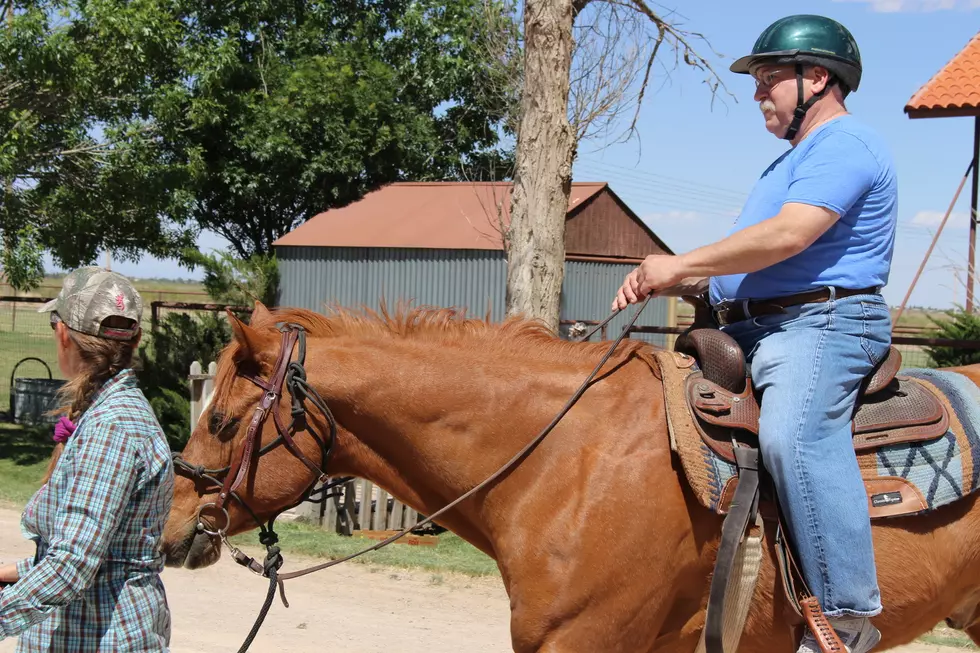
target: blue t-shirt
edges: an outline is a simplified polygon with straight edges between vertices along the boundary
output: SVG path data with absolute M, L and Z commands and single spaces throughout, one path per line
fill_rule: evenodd
M 713 304 L 726 300 L 769 298 L 830 286 L 854 289 L 886 285 L 889 276 L 897 219 L 897 179 L 891 156 L 880 137 L 852 116 L 844 115 L 820 126 L 799 144 L 782 155 L 765 171 L 754 187 L 730 234 L 776 216 L 785 202 L 802 203 L 827 208 L 841 215 L 834 225 L 804 251 L 781 262 L 753 273 L 712 277 L 710 281 L 710 299 Z

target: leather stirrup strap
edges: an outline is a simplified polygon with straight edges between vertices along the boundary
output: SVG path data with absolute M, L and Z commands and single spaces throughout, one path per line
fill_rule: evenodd
M 822 653 L 846 653 L 847 650 L 835 630 L 830 624 L 821 607 L 816 597 L 811 596 L 799 602 L 803 609 L 806 622 L 816 639 Z
M 742 538 L 748 527 L 754 520 L 758 505 L 759 492 L 758 449 L 736 445 L 734 451 L 738 468 L 738 485 L 722 528 L 721 541 L 710 586 L 705 627 L 705 641 L 707 653 L 724 653 L 723 636 L 725 597 L 736 557 Z

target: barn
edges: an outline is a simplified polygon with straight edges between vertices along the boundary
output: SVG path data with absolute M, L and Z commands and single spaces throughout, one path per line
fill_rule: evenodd
M 503 234 L 509 219 L 511 183 L 439 182 L 389 184 L 344 207 L 319 214 L 274 242 L 281 277 L 279 304 L 324 312 L 328 304 L 377 309 L 382 299 L 389 306 L 406 299 L 416 305 L 466 308 L 467 314 L 499 320 L 504 317 L 506 268 Z M 610 304 L 625 275 L 648 254 L 673 253 L 605 183 L 573 183 L 566 222 L 566 261 L 561 303 L 563 330 L 576 321 L 601 320 L 608 316 Z M 674 325 L 674 301 L 657 298 L 646 307 L 637 324 L 651 326 Z M 616 337 L 633 313 L 631 309 L 610 322 L 607 337 Z M 662 335 L 644 335 L 644 339 L 663 345 Z

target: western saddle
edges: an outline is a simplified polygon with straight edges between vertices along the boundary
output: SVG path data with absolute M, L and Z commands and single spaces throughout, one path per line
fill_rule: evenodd
M 786 598 L 797 614 L 798 623 L 806 623 L 817 637 L 823 651 L 845 651 L 843 645 L 830 626 L 799 572 L 782 526 L 779 505 L 770 481 L 760 485 L 760 472 L 764 473 L 758 449 L 760 405 L 742 350 L 732 337 L 719 330 L 704 311 L 705 303 L 699 298 L 685 297 L 696 309 L 695 323 L 676 342 L 674 350 L 695 358 L 699 368 L 686 378 L 685 395 L 702 441 L 716 454 L 736 466 L 739 475 L 730 498 L 710 588 L 704 636 L 707 653 L 723 653 L 723 628 L 726 592 L 735 567 L 736 557 L 748 528 L 759 518 L 776 522 L 775 548 Z M 940 400 L 921 385 L 899 375 L 902 359 L 900 352 L 892 346 L 888 354 L 864 379 L 852 420 L 853 445 L 857 454 L 887 445 L 931 440 L 945 435 L 949 427 L 949 416 Z M 901 514 L 898 507 L 883 506 L 882 515 Z
M 729 462 L 736 462 L 734 451 L 735 442 L 740 440 L 757 447 L 760 405 L 747 370 L 743 352 L 731 337 L 718 329 L 695 329 L 680 337 L 675 346 L 676 350 L 694 357 L 701 370 L 688 377 L 685 392 L 706 445 Z M 939 399 L 919 384 L 898 376 L 902 361 L 901 353 L 892 346 L 886 358 L 880 362 L 864 380 L 852 422 L 853 441 L 856 452 L 872 450 L 886 445 L 931 440 L 945 434 L 949 426 L 948 416 Z

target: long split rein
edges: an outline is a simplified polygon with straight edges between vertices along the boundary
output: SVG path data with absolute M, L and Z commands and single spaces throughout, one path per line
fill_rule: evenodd
M 351 476 L 329 480 L 324 470 L 332 453 L 337 431 L 336 421 L 325 401 L 307 381 L 305 368 L 306 334 L 302 327 L 294 324 L 280 324 L 281 350 L 270 381 L 252 376 L 245 377 L 263 389 L 265 393 L 249 424 L 239 456 L 234 456 L 231 465 L 221 469 L 208 469 L 188 463 L 178 453 L 173 456 L 175 468 L 193 479 L 220 488 L 218 499 L 199 508 L 197 530 L 213 537 L 219 537 L 237 563 L 270 580 L 268 592 L 256 620 L 238 653 L 247 651 L 258 632 L 271 606 L 277 585 L 283 606 L 289 607 L 284 588 L 285 581 L 335 566 L 389 545 L 413 531 L 428 524 L 493 482 L 521 460 L 547 436 L 579 399 L 628 333 L 650 300 L 648 295 L 597 365 L 548 425 L 489 477 L 450 503 L 426 518 L 373 545 L 352 554 L 294 572 L 279 573 L 283 560 L 273 524 L 280 514 L 307 501 L 322 501 L 339 493 L 331 491 L 351 480 Z M 315 478 L 297 503 L 282 509 L 263 524 L 236 491 L 245 478 L 252 461 L 282 444 L 315 474 Z M 260 563 L 237 548 L 228 539 L 229 516 L 224 504 L 231 499 L 237 501 L 258 525 L 260 543 L 267 547 L 266 559 Z M 318 468 L 297 448 L 292 435 L 307 430 L 319 444 L 322 464 Z M 306 418 L 308 399 L 324 417 L 328 426 L 327 438 L 322 438 Z M 274 441 L 256 450 L 263 423 L 271 411 L 279 434 Z M 279 409 L 283 389 L 288 390 L 292 400 L 290 425 L 286 427 L 280 422 Z M 201 515 L 207 508 L 215 508 L 224 521 L 222 528 L 204 525 Z M 603 321 L 575 340 L 579 342 L 587 340 L 620 313 L 617 308 Z M 292 352 L 298 346 L 297 359 L 291 362 Z M 314 491 L 318 483 L 323 485 Z

